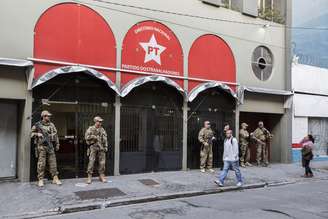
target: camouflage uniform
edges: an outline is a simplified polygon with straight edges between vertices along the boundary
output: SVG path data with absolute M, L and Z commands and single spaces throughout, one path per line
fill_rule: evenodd
M 268 156 L 269 149 L 267 143 L 267 141 L 271 136 L 270 132 L 265 128 L 264 127 L 262 128 L 257 128 L 253 133 L 253 139 L 254 137 L 257 142 L 256 141 L 257 154 L 256 161 L 257 159 L 257 164 L 260 165 L 263 160 L 263 164 L 268 165 L 269 164 L 269 160 Z M 262 158 L 262 153 L 263 155 L 263 159 Z
M 52 177 L 54 177 L 58 175 L 56 158 L 54 147 L 58 150 L 59 150 L 59 141 L 56 128 L 54 124 L 50 122 L 39 121 L 39 122 L 35 124 L 32 128 L 32 132 L 31 136 L 34 140 L 34 142 L 36 146 L 36 155 L 38 159 L 37 167 L 38 179 L 41 180 L 44 178 L 45 168 L 48 160 L 49 170 L 49 171 Z M 49 142 L 54 146 L 49 146 L 45 140 L 45 136 L 43 136 L 40 129 L 42 129 L 43 134 L 44 133 L 48 133 L 49 138 Z
M 250 158 L 249 141 L 249 133 L 246 129 L 242 128 L 241 130 L 240 128 L 239 135 L 240 149 L 241 155 L 240 160 L 241 166 L 245 166 L 245 164 L 249 164 Z
M 90 145 L 89 149 L 88 150 L 89 161 L 87 169 L 87 174 L 92 175 L 94 167 L 94 163 L 98 157 L 98 162 L 99 166 L 98 171 L 100 175 L 104 174 L 105 173 L 106 153 L 108 149 L 107 134 L 104 128 L 102 127 L 98 128 L 95 126 L 90 126 L 87 130 L 85 134 L 85 139 L 88 145 Z
M 199 133 L 198 138 L 198 139 L 202 145 L 200 153 L 200 167 L 201 169 L 205 169 L 207 163 L 207 168 L 210 169 L 212 169 L 213 163 L 213 153 L 212 149 L 213 145 L 212 140 L 214 136 L 214 133 L 211 128 L 202 128 Z

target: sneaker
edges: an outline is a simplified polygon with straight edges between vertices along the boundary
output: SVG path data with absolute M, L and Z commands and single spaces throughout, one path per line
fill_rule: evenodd
M 216 180 L 214 181 L 219 187 L 223 187 L 224 186 L 222 182 L 220 180 Z
M 253 165 L 251 163 L 247 162 L 246 161 L 246 166 L 252 167 Z
M 207 170 L 209 171 L 208 172 L 212 173 L 216 172 L 211 168 Z
M 239 182 L 235 185 L 238 187 L 242 187 L 242 182 Z
M 205 173 L 205 169 L 201 168 L 203 169 L 200 169 L 200 171 L 201 173 Z
M 268 167 L 269 165 L 269 163 L 263 163 L 263 167 Z
M 246 166 L 243 162 L 240 166 L 243 168 L 246 168 Z

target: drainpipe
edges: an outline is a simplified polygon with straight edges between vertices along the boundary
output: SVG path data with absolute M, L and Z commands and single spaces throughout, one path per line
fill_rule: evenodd
M 183 103 L 183 130 L 182 149 L 182 170 L 185 171 L 187 170 L 188 156 L 188 132 L 188 97 L 187 94 L 184 98 Z M 184 78 L 185 76 L 184 83 L 184 87 L 185 93 L 188 93 L 188 80 L 185 78 L 188 78 L 188 56 L 184 56 Z
M 292 113 L 293 104 L 287 104 L 288 101 L 292 101 L 285 96 L 285 113 L 282 119 L 281 126 L 282 145 L 281 152 L 281 162 L 286 163 L 290 163 L 292 160 L 292 131 L 293 111 Z M 292 9 L 293 1 L 289 0 L 285 1 L 286 13 L 285 36 L 285 71 L 286 77 L 285 76 L 286 85 L 285 83 L 286 90 L 292 90 L 292 52 L 291 48 L 292 38 Z
M 120 175 L 120 130 L 121 110 L 121 102 L 120 95 L 116 94 L 114 106 L 115 110 L 114 109 L 115 112 L 114 133 L 114 173 L 115 176 Z M 116 84 L 119 89 L 120 89 L 121 81 L 121 73 L 120 71 L 116 71 Z M 121 49 L 117 49 L 117 62 L 118 64 L 117 69 L 119 69 L 121 65 Z M 121 45 L 117 45 L 117 48 L 121 48 Z

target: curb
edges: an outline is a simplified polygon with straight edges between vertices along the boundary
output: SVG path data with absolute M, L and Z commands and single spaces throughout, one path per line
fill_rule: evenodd
M 261 188 L 265 187 L 269 185 L 268 183 L 256 183 L 252 184 L 246 185 L 240 188 L 236 186 L 217 188 L 199 191 L 188 191 L 173 193 L 169 193 L 165 194 L 148 196 L 142 197 L 122 199 L 110 202 L 110 201 L 99 202 L 95 203 L 82 204 L 62 206 L 59 209 L 59 214 L 65 214 L 78 212 L 109 208 L 112 207 L 124 206 L 128 205 L 144 203 L 159 201 L 174 199 L 190 197 L 214 194 L 232 191 L 244 190 L 249 189 Z
M 24 213 L 20 214 L 16 214 L 0 216 L 0 218 L 6 218 L 11 219 L 9 218 L 22 219 L 27 219 L 34 218 L 45 217 L 50 216 L 59 215 L 59 208 L 55 208 L 57 209 L 51 209 L 46 211 L 32 212 Z
M 298 182 L 296 181 L 277 181 L 279 182 L 275 182 L 267 183 L 268 188 L 269 187 L 275 187 L 287 185 L 294 184 Z
M 236 186 L 220 187 L 204 190 L 185 191 L 181 192 L 169 193 L 158 195 L 154 195 L 139 197 L 135 197 L 116 200 L 112 201 L 92 202 L 77 204 L 68 205 L 64 205 L 58 208 L 46 211 L 40 212 L 33 212 L 17 215 L 7 215 L 3 218 L 22 218 L 26 219 L 35 218 L 39 218 L 49 216 L 53 216 L 57 215 L 74 213 L 86 211 L 104 209 L 114 207 L 145 203 L 183 198 L 215 194 L 226 192 L 235 191 L 241 191 L 251 189 L 263 188 L 268 187 L 275 187 L 298 183 L 295 181 L 277 181 L 275 182 L 266 182 L 250 184 L 245 185 L 241 188 Z

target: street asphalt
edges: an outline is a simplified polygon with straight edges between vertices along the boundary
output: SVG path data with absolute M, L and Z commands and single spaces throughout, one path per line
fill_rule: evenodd
M 52 219 L 100 219 L 104 218 L 127 219 L 190 219 L 194 218 L 201 219 L 235 219 L 286 219 L 294 218 L 297 219 L 328 219 L 328 183 L 325 179 L 316 181 L 302 182 L 283 186 L 239 191 L 209 195 L 154 202 L 150 203 L 130 205 L 77 213 L 61 215 L 47 218 Z

